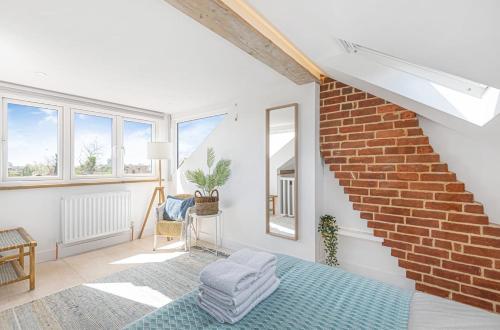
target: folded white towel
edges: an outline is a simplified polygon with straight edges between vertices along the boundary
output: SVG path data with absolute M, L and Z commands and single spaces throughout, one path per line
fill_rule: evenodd
M 196 303 L 203 309 L 221 323 L 228 323 L 233 324 L 239 321 L 251 311 L 257 305 L 268 297 L 278 288 L 281 280 L 275 277 L 271 280 L 268 283 L 255 292 L 245 303 L 234 309 L 225 309 L 210 300 L 205 298 L 201 292 Z
M 269 253 L 251 250 L 251 249 L 244 248 L 234 253 L 227 258 L 227 260 L 256 269 L 258 273 L 258 276 L 260 276 L 267 271 L 269 267 L 271 267 L 277 263 L 277 257 L 274 255 Z
M 257 278 L 257 272 L 255 269 L 236 263 L 226 260 L 219 260 L 209 264 L 200 272 L 200 281 L 205 285 L 228 295 L 233 296 L 239 292 L 248 288 Z
M 205 296 L 217 302 L 222 307 L 231 309 L 239 306 L 248 300 L 251 295 L 257 290 L 265 285 L 275 278 L 275 274 L 276 266 L 270 268 L 249 287 L 246 289 L 241 291 L 237 294 L 233 296 L 232 295 L 228 295 L 211 287 L 207 286 L 203 284 L 199 287 L 200 292 Z

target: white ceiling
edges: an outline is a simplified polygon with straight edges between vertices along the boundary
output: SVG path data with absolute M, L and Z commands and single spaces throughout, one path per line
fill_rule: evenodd
M 180 112 L 197 108 L 212 107 L 264 87 L 289 82 L 280 75 L 161 0 L 126 1 L 122 0 L 88 0 L 84 1 L 54 0 L 1 0 L 0 5 L 0 80 L 165 112 Z M 45 72 L 46 78 L 35 72 Z
M 335 39 L 338 38 L 362 45 L 390 55 L 404 59 L 410 62 L 443 71 L 494 87 L 500 88 L 500 20 L 498 16 L 500 12 L 500 1 L 496 0 L 475 1 L 471 0 L 391 0 L 377 1 L 355 0 L 293 0 L 247 0 L 248 3 L 267 19 L 320 67 L 327 65 L 326 61 L 341 51 Z

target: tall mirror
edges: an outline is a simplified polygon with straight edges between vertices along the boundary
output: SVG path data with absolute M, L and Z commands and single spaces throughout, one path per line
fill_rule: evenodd
M 297 142 L 298 132 L 297 123 L 298 107 L 297 103 L 283 106 L 271 108 L 266 110 L 266 201 L 267 205 L 266 216 L 266 232 L 269 234 L 293 240 L 298 240 L 297 225 L 298 221 L 297 216 L 297 211 L 298 207 L 297 202 L 297 165 L 298 147 Z

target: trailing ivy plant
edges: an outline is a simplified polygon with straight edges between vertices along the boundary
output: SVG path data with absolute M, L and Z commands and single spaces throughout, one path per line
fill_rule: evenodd
M 230 170 L 231 160 L 221 159 L 220 160 L 215 164 L 215 161 L 216 156 L 213 148 L 209 147 L 207 150 L 207 163 L 206 163 L 208 170 L 207 174 L 201 169 L 186 171 L 186 179 L 190 182 L 194 183 L 202 192 L 204 196 L 210 196 L 212 191 L 224 185 L 228 180 L 231 174 L 231 168 Z M 212 170 L 214 163 L 216 167 Z
M 339 229 L 334 216 L 328 215 L 324 215 L 320 217 L 320 222 L 318 228 L 318 232 L 320 232 L 324 240 L 325 247 L 325 251 L 327 255 L 326 260 L 326 264 L 332 266 L 337 266 L 339 265 L 336 254 L 337 254 L 338 240 L 338 231 Z

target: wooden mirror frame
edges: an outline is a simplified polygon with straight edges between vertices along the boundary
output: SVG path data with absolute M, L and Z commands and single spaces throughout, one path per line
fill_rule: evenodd
M 298 189 L 298 174 L 299 170 L 298 165 L 298 144 L 299 139 L 298 118 L 298 102 L 266 109 L 265 136 L 265 145 L 266 154 L 265 152 L 266 173 L 265 177 L 266 183 L 266 191 L 265 196 L 266 200 L 265 209 L 266 233 L 270 235 L 296 241 L 298 240 L 298 220 L 299 216 Z M 294 164 L 295 167 L 294 182 L 295 209 L 294 224 L 295 231 L 294 236 L 289 236 L 273 232 L 271 232 L 270 227 L 269 202 L 269 193 L 270 187 L 269 182 L 270 172 L 269 174 L 270 167 L 269 160 L 270 124 L 270 112 L 274 110 L 284 109 L 285 108 L 293 108 L 294 116 L 295 141 L 294 146 L 295 159 Z

